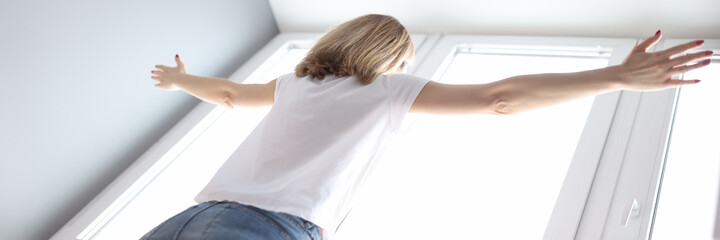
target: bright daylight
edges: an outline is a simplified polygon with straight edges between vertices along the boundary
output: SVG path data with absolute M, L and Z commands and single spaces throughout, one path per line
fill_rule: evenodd
M 720 2 L 712 0 L 654 1 L 593 0 L 578 2 L 560 0 L 476 1 L 284 0 L 96 2 L 6 1 L 0 4 L 0 110 L 0 189 L 4 193 L 0 207 L 0 239 L 101 240 L 366 240 L 429 239 L 568 240 L 720 240 L 720 112 L 715 105 L 720 102 Z

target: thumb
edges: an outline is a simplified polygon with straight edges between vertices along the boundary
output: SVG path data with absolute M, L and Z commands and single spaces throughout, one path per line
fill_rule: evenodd
M 662 34 L 660 30 L 658 30 L 655 35 L 646 39 L 646 40 L 639 44 L 634 48 L 635 52 L 647 52 L 649 48 L 650 48 L 658 42 L 662 36 Z
M 184 65 L 180 59 L 178 54 L 175 55 L 175 60 L 178 67 L 184 66 Z

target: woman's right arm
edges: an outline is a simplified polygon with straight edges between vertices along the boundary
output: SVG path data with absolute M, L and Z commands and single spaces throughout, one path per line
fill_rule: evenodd
M 658 33 L 635 47 L 623 64 L 600 69 L 571 73 L 552 73 L 517 76 L 486 84 L 464 85 L 452 85 L 433 82 L 428 83 L 418 96 L 409 111 L 414 112 L 437 114 L 469 114 L 473 113 L 506 114 L 512 114 L 557 104 L 579 98 L 616 90 L 652 91 L 698 83 L 700 80 L 678 80 L 671 77 L 709 65 L 712 51 L 707 51 L 683 55 L 687 51 L 703 45 L 703 40 L 689 42 L 663 51 L 650 53 L 646 51 L 659 40 L 662 34 Z
M 184 65 L 176 54 L 175 59 L 178 67 L 170 67 L 159 65 L 154 66 L 160 70 L 152 70 L 153 75 L 151 78 L 159 82 L 154 86 L 169 91 L 182 90 L 202 100 L 230 108 L 234 106 L 248 106 L 252 107 L 267 106 L 274 104 L 275 79 L 265 84 L 242 84 L 233 82 L 227 79 L 195 76 L 187 74 Z

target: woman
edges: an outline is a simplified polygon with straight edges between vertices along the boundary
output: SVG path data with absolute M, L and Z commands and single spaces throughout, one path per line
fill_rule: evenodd
M 272 106 L 271 110 L 195 199 L 199 204 L 169 219 L 148 233 L 143 239 L 329 239 L 349 209 L 354 195 L 373 166 L 376 154 L 387 136 L 397 130 L 407 112 L 438 114 L 512 114 L 559 103 L 582 97 L 620 89 L 650 91 L 696 83 L 700 80 L 675 80 L 670 77 L 710 64 L 709 58 L 694 64 L 687 64 L 709 57 L 712 52 L 700 52 L 672 58 L 701 45 L 702 41 L 691 42 L 660 52 L 648 53 L 647 49 L 661 39 L 660 31 L 634 48 L 623 64 L 595 70 L 572 73 L 526 75 L 513 77 L 487 84 L 455 85 L 442 84 L 403 73 L 414 57 L 414 49 L 408 32 L 395 18 L 382 15 L 366 15 L 337 26 L 320 39 L 292 74 L 284 75 L 266 84 L 238 84 L 225 79 L 200 77 L 187 74 L 184 65 L 176 54 L 177 67 L 157 66 L 151 78 L 159 82 L 156 86 L 165 90 L 181 90 L 206 101 L 231 108 L 235 106 Z

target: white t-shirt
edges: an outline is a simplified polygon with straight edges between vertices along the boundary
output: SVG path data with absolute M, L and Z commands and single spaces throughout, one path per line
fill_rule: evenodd
M 389 134 L 398 130 L 405 115 L 428 80 L 407 74 L 380 75 L 373 83 L 366 85 L 359 82 L 355 76 L 341 77 L 328 76 L 321 80 L 310 77 L 299 78 L 292 74 L 279 76 L 276 83 L 275 101 L 270 111 L 254 130 L 228 159 L 205 188 L 194 199 L 198 202 L 217 200 L 231 200 L 272 211 L 288 213 L 305 219 L 325 229 L 324 238 L 329 239 L 342 219 L 350 209 L 352 200 L 373 167 L 379 151 Z

